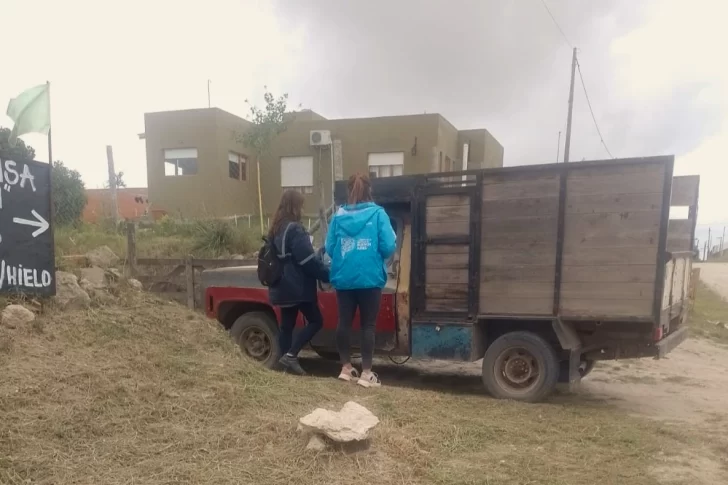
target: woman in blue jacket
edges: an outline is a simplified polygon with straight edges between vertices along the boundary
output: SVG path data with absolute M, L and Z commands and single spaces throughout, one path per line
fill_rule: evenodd
M 396 236 L 388 216 L 383 208 L 372 202 L 371 183 L 366 175 L 356 174 L 348 180 L 348 204 L 341 207 L 331 221 L 326 241 L 325 248 L 332 261 L 331 270 L 331 282 L 337 293 L 339 317 L 336 339 L 342 365 L 339 379 L 350 381 L 357 379 L 358 374 L 351 364 L 350 333 L 357 308 L 359 310 L 362 336 L 361 341 L 362 373 L 357 382 L 364 387 L 379 387 L 381 384 L 376 374 L 372 372 L 372 359 L 374 350 L 376 318 L 379 312 L 382 289 L 387 281 L 386 261 L 392 256 L 396 247 Z
M 269 301 L 280 308 L 281 319 L 279 333 L 279 344 L 281 356 L 279 363 L 286 369 L 300 375 L 306 374 L 298 362 L 297 354 L 315 335 L 323 327 L 323 319 L 317 301 L 317 280 L 329 283 L 329 270 L 315 253 L 308 233 L 301 223 L 304 198 L 300 192 L 293 190 L 286 190 L 282 196 L 268 235 L 274 243 L 276 249 L 283 257 L 283 274 L 281 280 L 274 286 L 269 288 Z M 293 342 L 292 336 L 299 312 L 306 318 L 306 325 Z

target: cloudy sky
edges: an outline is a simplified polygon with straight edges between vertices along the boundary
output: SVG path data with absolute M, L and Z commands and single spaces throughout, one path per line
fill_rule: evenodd
M 559 131 L 565 128 L 572 45 L 578 48 L 582 74 L 606 146 L 615 157 L 676 154 L 676 174 L 701 174 L 700 223 L 727 222 L 728 137 L 728 62 L 720 46 L 728 45 L 728 1 L 709 0 L 544 0 L 563 31 L 563 36 L 540 0 L 309 0 L 103 1 L 3 0 L 2 32 L 5 60 L 0 77 L 0 104 L 32 85 L 51 80 L 54 156 L 80 171 L 89 187 L 101 187 L 106 176 L 105 145 L 113 144 L 116 162 L 130 186 L 146 185 L 144 146 L 136 135 L 143 131 L 143 112 L 207 106 L 207 79 L 211 79 L 212 104 L 239 115 L 246 115 L 245 98 L 260 99 L 264 84 L 276 93 L 289 92 L 293 104 L 313 109 L 330 118 L 440 112 L 460 129 L 486 127 L 504 145 L 506 166 L 555 161 Z M 592 120 L 581 83 L 577 81 L 571 160 L 609 158 Z M 46 160 L 44 136 L 27 135 L 24 139 L 38 150 L 38 159 Z M 11 121 L 0 114 L 0 126 L 11 126 Z

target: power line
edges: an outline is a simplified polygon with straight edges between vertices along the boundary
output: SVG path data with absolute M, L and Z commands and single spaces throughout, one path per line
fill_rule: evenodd
M 583 89 L 587 102 L 595 127 L 600 138 L 601 142 L 609 156 L 613 159 L 615 158 L 610 151 L 605 142 L 595 116 L 586 87 L 581 70 L 580 65 L 577 58 L 576 64 L 579 75 Z
M 573 48 L 573 44 L 571 43 L 566 35 L 563 30 L 558 23 L 550 10 L 545 0 L 541 0 L 542 3 L 548 14 L 568 45 Z

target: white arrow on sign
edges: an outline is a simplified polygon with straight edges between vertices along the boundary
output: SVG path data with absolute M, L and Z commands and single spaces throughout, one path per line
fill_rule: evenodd
M 32 210 L 31 213 L 37 220 L 31 220 L 14 217 L 12 222 L 19 224 L 33 226 L 38 228 L 31 234 L 34 238 L 46 231 L 49 227 L 49 223 L 41 216 L 34 210 Z

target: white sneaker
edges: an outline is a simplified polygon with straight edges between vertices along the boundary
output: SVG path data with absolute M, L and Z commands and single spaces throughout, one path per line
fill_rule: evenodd
M 370 372 L 364 372 L 359 379 L 357 383 L 363 387 L 368 388 L 373 387 L 378 388 L 376 387 L 381 387 L 381 383 L 376 373 Z
M 347 369 L 343 367 L 338 377 L 338 379 L 349 382 L 359 379 L 359 372 L 354 368 L 352 367 Z

